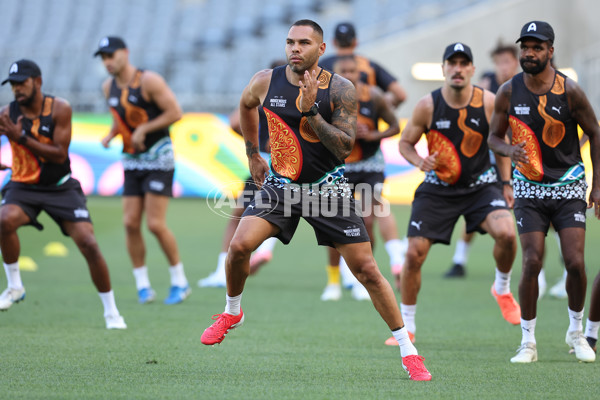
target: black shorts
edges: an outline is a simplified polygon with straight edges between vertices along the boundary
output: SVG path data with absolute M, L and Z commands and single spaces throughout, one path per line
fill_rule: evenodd
M 442 190 L 438 193 L 433 193 L 427 190 L 422 190 L 421 185 L 417 190 L 413 201 L 407 236 L 412 237 L 420 236 L 430 239 L 435 243 L 450 244 L 452 233 L 455 225 L 460 216 L 465 216 L 467 234 L 476 231 L 483 233 L 487 233 L 479 226 L 492 211 L 509 209 L 508 208 L 501 189 L 497 184 L 486 184 L 476 191 L 466 194 L 452 194 Z
M 383 185 L 385 177 L 383 172 L 353 172 L 349 173 L 346 173 L 343 175 L 347 178 L 349 185 L 350 183 L 354 194 L 358 190 L 359 196 L 363 193 L 369 193 L 374 194 L 376 193 L 381 194 L 383 189 Z M 361 188 L 360 184 L 365 184 L 369 186 L 365 188 Z
M 587 205 L 585 201 L 578 199 L 563 199 L 559 200 L 547 199 L 539 199 L 517 198 L 515 200 L 514 211 L 519 234 L 531 232 L 542 232 L 547 235 L 550 223 L 551 223 L 557 232 L 565 228 L 581 228 L 585 230 L 586 226 L 586 213 Z
M 86 204 L 86 198 L 81 188 L 80 183 L 76 179 L 70 178 L 66 182 L 59 186 L 39 186 L 10 181 L 2 188 L 2 205 L 11 204 L 19 206 L 31 220 L 27 225 L 32 225 L 39 230 L 43 230 L 43 225 L 38 222 L 37 218 L 41 211 L 45 211 L 60 227 L 63 234 L 68 236 L 62 225 L 62 221 L 79 222 L 91 222 L 90 216 Z
M 245 180 L 243 191 L 238 198 L 238 204 L 242 204 L 245 210 L 250 204 L 258 191 L 259 190 L 251 176 Z
M 170 197 L 172 197 L 172 189 L 174 173 L 174 170 L 124 170 L 124 181 L 123 196 L 144 196 L 144 194 L 149 193 Z
M 311 196 L 300 191 L 296 192 L 286 189 L 277 188 L 269 185 L 264 185 L 244 212 L 243 217 L 250 216 L 259 217 L 278 227 L 281 231 L 275 236 L 285 244 L 289 244 L 297 228 L 300 218 L 304 218 L 313 228 L 319 245 L 334 247 L 334 243 L 342 244 L 370 242 L 363 220 L 355 206 L 355 201 L 350 195 L 343 198 L 337 197 L 324 197 L 318 194 Z

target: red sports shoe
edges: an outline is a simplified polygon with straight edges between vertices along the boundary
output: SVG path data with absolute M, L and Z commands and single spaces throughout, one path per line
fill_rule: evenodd
M 212 319 L 216 321 L 204 331 L 201 337 L 201 343 L 208 345 L 214 345 L 222 342 L 228 332 L 233 329 L 242 325 L 244 321 L 244 315 L 241 309 L 239 315 L 233 315 L 225 313 L 213 315 Z
M 519 304 L 515 300 L 511 292 L 499 296 L 495 290 L 494 284 L 492 284 L 491 291 L 492 296 L 495 298 L 500 308 L 503 318 L 510 323 L 514 325 L 520 325 L 521 319 L 521 310 Z
M 385 341 L 384 344 L 390 346 L 398 346 L 399 344 L 396 340 L 394 336 L 392 336 Z M 410 340 L 413 345 L 415 342 L 415 335 L 409 331 L 407 332 Z
M 262 266 L 268 263 L 272 258 L 272 251 L 259 251 L 261 252 L 256 252 L 251 255 L 250 262 L 250 275 L 256 274 Z
M 424 365 L 424 357 L 417 355 L 410 355 L 412 356 L 402 357 L 402 365 L 404 369 L 408 372 L 410 380 L 419 381 L 429 381 L 433 378 Z

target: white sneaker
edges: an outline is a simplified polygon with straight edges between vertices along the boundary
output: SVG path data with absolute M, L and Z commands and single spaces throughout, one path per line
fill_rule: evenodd
M 549 294 L 553 297 L 560 299 L 564 299 L 568 297 L 568 295 L 566 289 L 566 279 L 561 278 L 558 283 L 557 283 L 549 289 Z
M 107 329 L 121 329 L 119 330 L 127 329 L 127 326 L 122 316 L 120 315 L 115 316 L 113 315 L 108 315 L 110 316 L 105 316 L 106 326 Z
M 1 293 L 0 298 L 0 311 L 4 311 L 9 309 L 14 303 L 17 303 L 25 299 L 25 291 L 24 287 L 20 288 L 21 289 L 8 288 Z
M 214 287 L 221 288 L 226 287 L 226 277 L 224 273 L 219 273 L 215 271 L 205 278 L 198 281 L 198 287 Z
M 371 300 L 370 296 L 367 290 L 366 289 L 362 284 L 357 282 L 353 286 L 351 291 L 352 295 L 352 297 L 356 300 L 362 301 L 363 300 Z
M 511 358 L 510 361 L 513 363 L 529 363 L 536 362 L 538 359 L 537 353 L 536 344 L 531 342 L 526 342 L 520 346 L 517 350 L 517 355 Z
M 584 362 L 594 362 L 596 358 L 596 355 L 592 348 L 591 348 L 582 331 L 570 331 L 572 332 L 567 332 L 565 340 L 566 344 L 570 346 L 574 351 L 577 359 Z
M 538 300 L 542 298 L 545 294 L 547 289 L 547 283 L 545 279 L 540 279 L 538 276 L 538 290 L 539 288 L 538 295 Z
M 341 285 L 339 284 L 328 284 L 325 288 L 322 294 L 320 299 L 323 301 L 335 301 L 340 300 L 342 296 Z

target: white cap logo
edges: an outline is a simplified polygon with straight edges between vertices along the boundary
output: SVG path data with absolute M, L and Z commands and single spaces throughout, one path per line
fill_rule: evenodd
M 457 51 L 463 51 L 463 52 L 465 51 L 464 47 L 461 43 L 457 43 L 454 47 L 454 51 L 456 52 Z
M 13 63 L 10 68 L 9 73 L 9 74 L 18 73 L 18 67 L 17 63 Z
M 99 46 L 100 48 L 105 47 L 107 47 L 109 45 L 109 41 L 108 37 L 107 37 L 100 39 Z
M 528 26 L 527 31 L 528 32 L 533 31 L 537 31 L 537 27 L 535 23 L 532 23 Z
M 342 33 L 346 33 L 348 30 L 347 26 L 342 25 L 341 27 L 340 25 L 339 31 Z

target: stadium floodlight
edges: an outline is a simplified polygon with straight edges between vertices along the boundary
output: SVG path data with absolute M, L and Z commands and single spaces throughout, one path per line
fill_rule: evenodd
M 418 80 L 433 81 L 443 81 L 444 79 L 440 63 L 424 63 L 420 62 L 413 65 L 411 69 L 411 73 L 414 78 Z

